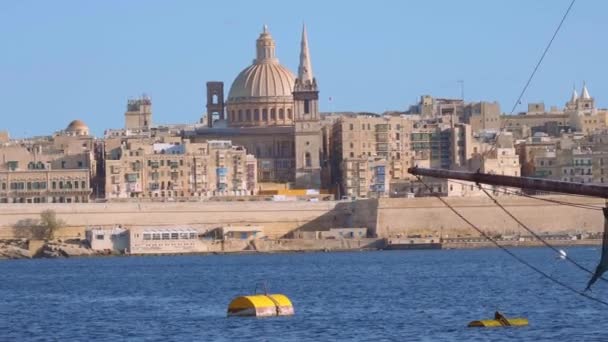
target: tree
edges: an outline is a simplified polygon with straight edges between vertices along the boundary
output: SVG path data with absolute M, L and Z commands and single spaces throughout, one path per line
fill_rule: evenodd
M 56 211 L 48 209 L 40 213 L 40 221 L 39 226 L 40 230 L 38 234 L 39 236 L 47 239 L 52 240 L 57 230 L 62 227 L 66 223 L 56 217 Z

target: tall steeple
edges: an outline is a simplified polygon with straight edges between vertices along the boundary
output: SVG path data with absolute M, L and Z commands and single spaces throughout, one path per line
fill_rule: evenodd
M 298 77 L 296 78 L 293 92 L 294 102 L 294 123 L 295 167 L 296 171 L 295 180 L 295 187 L 302 189 L 319 189 L 321 186 L 321 161 L 325 159 L 322 156 L 323 150 L 320 118 L 318 106 L 318 87 L 312 71 L 306 28 L 307 27 L 303 26 L 301 42 L 300 62 L 298 70 Z
M 586 86 L 586 82 L 583 82 L 583 90 L 582 88 L 581 98 L 585 100 L 590 100 L 591 98 L 591 97 Z
M 313 83 L 313 75 L 311 62 L 310 57 L 306 28 L 305 23 L 303 26 L 301 40 L 300 63 L 298 69 L 298 79 L 303 83 Z
M 578 94 L 576 90 L 575 85 L 573 85 L 573 90 L 572 95 L 570 101 L 571 103 L 575 103 L 578 98 Z

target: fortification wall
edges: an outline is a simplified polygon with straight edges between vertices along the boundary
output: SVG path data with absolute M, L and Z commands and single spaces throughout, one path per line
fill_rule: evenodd
M 102 226 L 111 227 L 117 225 L 126 227 L 183 226 L 198 228 L 211 228 L 223 225 L 257 225 L 263 227 L 266 235 L 271 238 L 284 237 L 297 228 L 310 231 L 323 230 L 333 227 L 368 227 L 372 233 L 377 232 L 378 237 L 394 236 L 398 234 L 438 233 L 442 230 L 451 236 L 473 232 L 465 223 L 434 197 L 406 199 L 373 199 L 357 201 L 315 202 L 210 202 L 188 203 L 125 203 L 39 204 L 0 204 L 0 239 L 14 238 L 19 226 L 26 226 L 28 221 L 37 220 L 41 212 L 48 209 L 54 210 L 58 218 L 66 222 L 67 226 L 55 234 L 57 238 L 84 237 L 84 229 L 88 226 Z M 500 197 L 500 201 L 518 218 L 538 232 L 583 231 L 603 231 L 603 216 L 601 211 L 565 206 L 523 197 Z M 485 198 L 445 198 L 462 214 L 485 230 L 509 234 L 525 232 L 492 202 Z M 553 199 L 600 207 L 605 204 L 602 199 L 554 195 Z
M 56 237 L 84 237 L 84 229 L 88 226 L 100 226 L 111 227 L 119 224 L 127 228 L 131 226 L 147 227 L 162 226 L 186 226 L 198 228 L 210 228 L 228 224 L 243 225 L 249 224 L 263 226 L 266 234 L 270 237 L 280 237 L 303 225 L 309 225 L 311 229 L 319 230 L 331 227 L 334 222 L 344 222 L 342 211 L 338 211 L 336 215 L 332 214 L 338 202 L 201 202 L 197 203 L 92 203 L 70 204 L 0 204 L 0 238 L 13 238 L 16 227 L 27 226 L 28 222 L 38 220 L 41 212 L 48 209 L 54 210 L 58 218 L 68 225 L 57 233 Z M 316 220 L 322 217 L 326 219 Z
M 443 229 L 444 234 L 462 234 L 469 233 L 479 235 L 435 197 L 428 198 L 398 199 L 380 199 L 378 207 L 377 228 L 380 235 L 385 236 L 401 234 L 438 233 Z M 588 232 L 603 231 L 604 224 L 602 210 L 592 210 L 561 205 L 530 198 L 510 196 L 497 198 L 500 202 L 521 221 L 536 232 L 586 231 Z M 452 205 L 464 216 L 484 230 L 509 234 L 518 233 L 529 234 L 489 199 L 484 197 L 474 198 L 461 197 L 459 198 L 446 198 L 447 202 Z M 600 207 L 604 205 L 604 200 L 595 198 L 564 196 L 552 196 L 546 198 L 581 204 L 592 205 Z

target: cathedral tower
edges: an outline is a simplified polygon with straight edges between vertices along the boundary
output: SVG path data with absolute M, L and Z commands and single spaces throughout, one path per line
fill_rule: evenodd
M 297 78 L 295 82 L 293 93 L 294 105 L 295 143 L 295 164 L 296 168 L 295 183 L 296 188 L 319 189 L 321 185 L 321 164 L 322 138 L 320 118 L 318 107 L 318 89 L 316 80 L 313 76 L 307 37 L 306 28 L 304 25 L 302 33 L 300 59 Z

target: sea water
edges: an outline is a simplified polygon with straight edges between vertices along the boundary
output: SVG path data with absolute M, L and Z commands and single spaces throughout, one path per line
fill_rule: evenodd
M 389 251 L 367 252 L 121 257 L 21 260 L 0 260 L 0 341 L 123 341 L 468 341 L 608 341 L 608 308 L 565 290 L 496 249 L 475 250 Z M 236 296 L 252 294 L 259 283 L 266 283 L 271 293 L 283 293 L 292 300 L 296 314 L 291 317 L 269 318 L 226 318 L 228 303 Z M 589 276 L 546 248 L 520 248 L 513 251 L 554 277 L 578 289 L 584 289 Z M 530 326 L 521 328 L 466 328 L 469 321 L 492 317 L 497 309 L 508 316 L 529 318 Z M 601 253 L 598 247 L 565 248 L 569 256 L 593 269 Z M 608 282 L 598 281 L 591 294 L 608 302 Z

